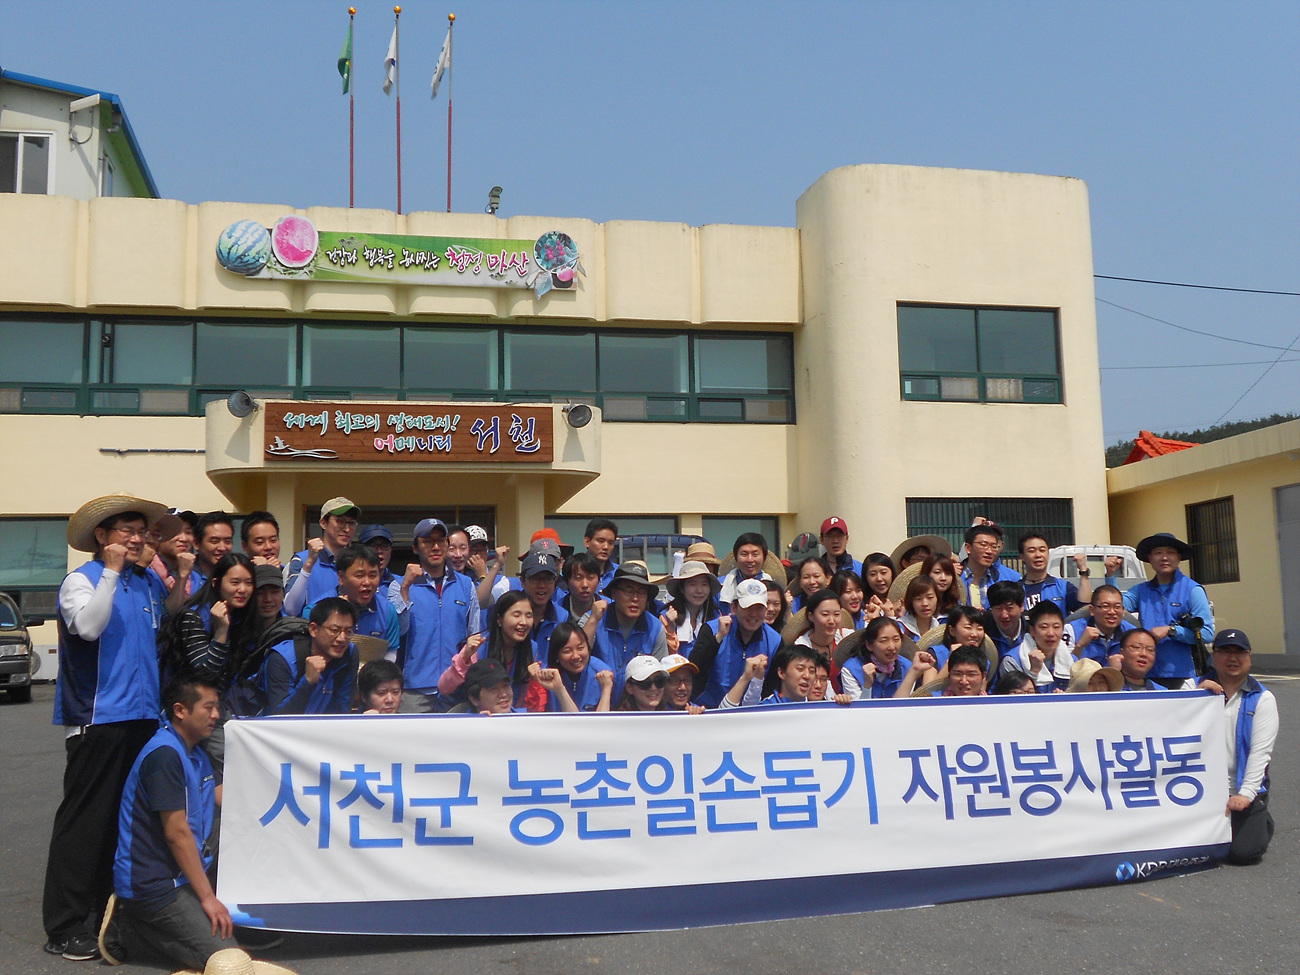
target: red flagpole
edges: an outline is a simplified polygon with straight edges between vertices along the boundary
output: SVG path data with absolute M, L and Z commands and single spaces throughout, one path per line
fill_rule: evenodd
M 348 89 L 349 93 L 349 207 L 354 208 L 354 133 L 355 129 L 354 122 L 354 88 L 352 76 L 352 67 L 349 63 Z M 353 37 L 352 31 L 355 15 L 355 7 L 349 7 L 350 21 L 349 38 Z
M 396 111 L 397 165 L 397 214 L 402 214 L 401 142 L 400 108 L 400 37 L 397 36 L 401 7 L 396 5 L 394 9 L 395 17 L 395 55 L 398 55 L 394 68 L 394 76 Z
M 455 13 L 449 14 L 447 83 L 448 81 L 448 124 L 447 147 L 447 212 L 450 213 L 452 209 L 451 195 L 452 191 L 452 69 L 452 31 L 454 27 Z

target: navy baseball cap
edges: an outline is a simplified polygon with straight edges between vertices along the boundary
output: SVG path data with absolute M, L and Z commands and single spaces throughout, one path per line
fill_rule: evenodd
M 362 543 L 368 543 L 375 539 L 380 538 L 385 539 L 391 543 L 393 540 L 392 532 L 383 525 L 374 524 L 366 526 L 361 532 L 358 540 Z
M 441 530 L 445 537 L 447 534 L 447 528 L 444 522 L 435 518 L 425 518 L 418 523 L 415 527 L 413 535 L 414 540 L 430 536 L 436 530 Z
M 1249 639 L 1245 633 L 1239 629 L 1231 628 L 1218 631 L 1214 638 L 1213 643 L 1213 649 L 1222 649 L 1232 647 L 1241 648 L 1248 652 L 1253 652 Z
M 561 574 L 561 562 L 558 556 L 542 552 L 530 552 L 523 560 L 519 576 L 523 579 L 542 573 L 550 573 L 558 579 Z

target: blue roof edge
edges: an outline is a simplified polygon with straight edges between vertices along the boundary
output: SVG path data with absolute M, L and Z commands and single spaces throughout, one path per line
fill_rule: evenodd
M 161 195 L 143 154 L 120 97 L 116 94 L 98 89 L 83 87 L 24 74 L 0 67 L 0 79 L 9 80 L 21 84 L 81 96 L 98 94 L 107 101 L 121 114 L 123 130 L 148 188 L 156 199 Z

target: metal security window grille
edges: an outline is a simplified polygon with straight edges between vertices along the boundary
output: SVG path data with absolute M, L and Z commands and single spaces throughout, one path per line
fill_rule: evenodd
M 1004 532 L 1004 549 L 1000 561 L 1019 569 L 1018 540 L 1022 534 L 1032 531 L 1044 534 L 1050 546 L 1073 544 L 1075 540 L 1072 499 L 969 498 L 965 499 L 910 498 L 906 500 L 908 535 L 935 534 L 947 538 L 957 553 L 961 551 L 965 533 L 977 516 L 982 516 L 998 524 Z
M 1062 403 L 1062 391 L 1057 311 L 1048 309 L 973 307 L 901 304 L 897 307 L 899 367 L 902 399 L 908 400 L 1001 403 Z
M 1188 538 L 1192 549 L 1192 570 L 1197 581 L 1203 584 L 1227 583 L 1240 581 L 1235 522 L 1234 497 L 1227 497 L 1185 506 Z

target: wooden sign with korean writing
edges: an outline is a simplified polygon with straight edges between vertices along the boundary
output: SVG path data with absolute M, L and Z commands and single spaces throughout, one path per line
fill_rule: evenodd
M 269 459 L 312 462 L 359 461 L 439 462 L 552 463 L 554 456 L 553 411 L 549 405 L 539 406 L 476 404 L 386 404 L 305 402 L 265 404 L 265 456 Z

